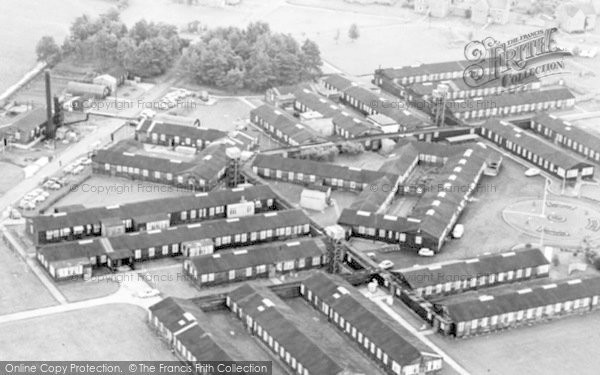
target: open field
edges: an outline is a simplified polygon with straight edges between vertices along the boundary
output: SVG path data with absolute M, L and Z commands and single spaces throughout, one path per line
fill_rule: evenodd
M 301 327 L 304 327 L 304 333 L 316 343 L 324 348 L 326 352 L 339 364 L 346 369 L 351 369 L 356 372 L 365 374 L 382 375 L 384 374 L 377 365 L 373 362 L 359 349 L 358 345 L 346 337 L 332 324 L 328 322 L 327 317 L 311 307 L 308 303 L 301 298 L 292 298 L 283 300 L 294 310 L 294 316 Z
M 0 357 L 16 360 L 36 360 L 42 358 L 46 360 L 164 360 L 177 360 L 164 343 L 153 334 L 146 322 L 146 312 L 138 307 L 120 304 L 113 304 L 10 323 L 0 325 Z
M 168 113 L 184 116 L 196 117 L 200 119 L 201 123 L 201 127 L 212 128 L 228 132 L 235 130 L 238 125 L 243 125 L 249 117 L 249 113 L 252 108 L 247 104 L 240 100 L 234 98 L 230 99 L 218 99 L 217 102 L 211 105 L 201 104 L 202 102 L 198 100 L 188 103 L 188 104 L 172 110 Z
M 118 291 L 119 285 L 117 282 L 107 279 L 98 280 L 94 279 L 87 281 L 78 280 L 67 281 L 56 283 L 56 286 L 69 302 L 76 302 L 104 297 L 112 294 Z
M 12 252 L 0 241 L 0 315 L 51 306 L 57 304 L 52 296 L 26 264 L 17 254 Z
M 600 344 L 600 331 L 589 327 L 597 327 L 600 323 L 600 313 L 596 312 L 585 315 L 568 317 L 545 324 L 540 324 L 467 339 L 453 339 L 435 334 L 427 337 L 445 351 L 468 371 L 473 374 L 487 374 L 494 375 L 517 374 L 545 375 L 550 374 L 569 374 L 588 375 L 597 374 L 600 363 L 600 358 L 596 355 L 597 349 Z
M 131 180 L 123 178 L 116 178 L 105 176 L 93 176 L 80 185 L 71 187 L 71 192 L 55 203 L 53 207 L 81 204 L 88 207 L 92 207 L 127 203 L 143 201 L 153 199 L 182 196 L 192 194 L 188 191 L 180 189 L 173 186 Z

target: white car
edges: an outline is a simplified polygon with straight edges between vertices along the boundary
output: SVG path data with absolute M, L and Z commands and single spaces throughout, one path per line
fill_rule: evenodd
M 149 298 L 153 297 L 158 296 L 160 295 L 160 291 L 156 289 L 145 289 L 147 290 L 140 291 L 136 293 L 136 296 L 139 298 Z
M 431 257 L 435 255 L 435 252 L 428 248 L 423 248 L 419 250 L 418 255 L 421 256 L 427 257 Z
M 21 200 L 19 204 L 19 208 L 24 209 L 34 209 L 35 207 L 35 203 L 31 201 L 24 199 L 22 200 Z
M 464 232 L 464 225 L 460 224 L 456 224 L 452 232 L 452 237 L 456 239 L 460 239 L 463 236 Z
M 80 165 L 78 166 L 74 169 L 73 170 L 71 173 L 74 174 L 78 174 L 82 172 L 85 168 L 83 165 Z
M 386 270 L 390 269 L 394 267 L 394 263 L 392 261 L 388 260 L 383 260 L 385 261 L 380 262 L 378 266 L 382 269 L 385 270 Z
M 81 160 L 81 165 L 88 165 L 92 164 L 92 159 L 90 158 L 83 158 L 82 162 Z
M 529 177 L 533 177 L 538 175 L 540 174 L 540 170 L 536 168 L 531 168 L 525 171 L 525 176 Z

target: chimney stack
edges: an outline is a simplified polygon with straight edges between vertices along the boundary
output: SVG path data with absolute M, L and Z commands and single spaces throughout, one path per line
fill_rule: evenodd
M 46 136 L 50 139 L 54 139 L 55 135 L 55 127 L 53 119 L 53 114 L 52 105 L 53 107 L 51 84 L 51 79 L 50 70 L 46 69 L 44 73 L 45 75 L 45 80 L 46 102 L 47 119 L 46 130 Z

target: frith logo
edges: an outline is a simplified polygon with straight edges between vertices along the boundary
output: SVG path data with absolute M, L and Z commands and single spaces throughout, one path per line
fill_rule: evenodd
M 465 83 L 471 87 L 478 87 L 499 79 L 504 87 L 526 84 L 531 77 L 539 77 L 564 73 L 565 67 L 564 58 L 572 53 L 558 47 L 554 38 L 556 27 L 537 31 L 519 36 L 504 43 L 498 41 L 491 37 L 486 38 L 481 41 L 473 41 L 466 45 L 464 52 L 466 59 L 472 62 L 465 70 L 463 76 Z

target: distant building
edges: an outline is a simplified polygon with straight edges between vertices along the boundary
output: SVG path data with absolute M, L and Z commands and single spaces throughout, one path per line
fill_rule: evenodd
M 436 18 L 443 18 L 447 16 L 450 12 L 451 0 L 414 0 L 414 9 L 417 13 L 426 14 Z
M 476 23 L 483 24 L 489 23 L 505 24 L 509 22 L 511 6 L 511 0 L 479 0 L 474 3 L 471 8 L 471 20 Z
M 67 85 L 66 92 L 72 95 L 77 96 L 81 96 L 98 99 L 103 99 L 110 94 L 110 89 L 104 85 L 98 84 L 94 84 L 78 82 L 70 81 Z
M 136 128 L 136 138 L 142 142 L 172 147 L 181 146 L 194 147 L 201 151 L 210 144 L 216 141 L 227 137 L 227 133 L 216 129 L 208 128 L 201 128 L 199 119 L 190 117 L 158 115 L 151 119 L 142 119 Z
M 581 33 L 593 30 L 595 27 L 597 16 L 594 8 L 592 4 L 588 2 L 567 2 L 559 5 L 556 9 L 555 16 L 561 29 L 569 33 Z
M 13 123 L 6 127 L 0 129 L 0 142 L 4 139 L 7 144 L 13 142 L 21 144 L 28 144 L 41 137 L 44 137 L 46 132 L 47 118 L 46 108 L 37 108 L 17 118 Z

